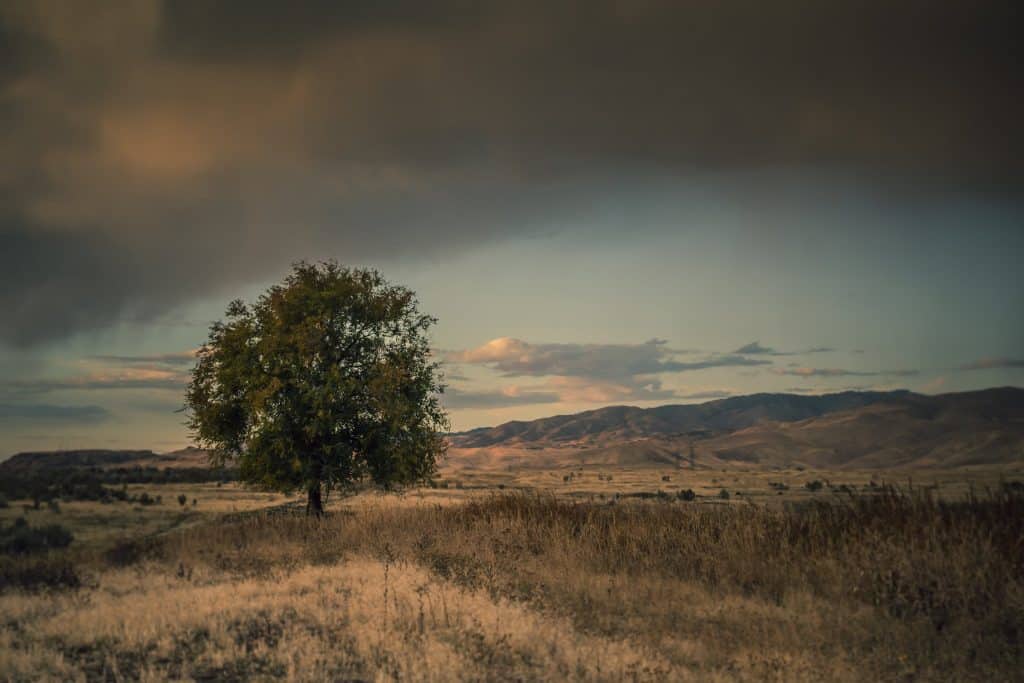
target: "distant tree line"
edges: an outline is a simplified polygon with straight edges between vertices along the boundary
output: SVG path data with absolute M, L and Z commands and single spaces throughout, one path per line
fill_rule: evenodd
M 97 468 L 45 469 L 24 473 L 9 473 L 0 479 L 0 496 L 9 499 L 27 499 L 39 502 L 55 500 L 129 501 L 130 497 L 123 487 L 127 484 L 175 484 L 237 481 L 237 469 L 214 469 L 199 467 L 175 468 L 162 468 L 137 466 L 106 469 Z

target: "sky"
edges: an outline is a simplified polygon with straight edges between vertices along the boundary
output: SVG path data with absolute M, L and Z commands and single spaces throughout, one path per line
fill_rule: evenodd
M 468 2 L 270 2 L 14 0 L 0 4 L 0 457 L 24 450 L 87 448 L 177 449 L 190 443 L 181 407 L 194 352 L 232 298 L 254 299 L 300 259 L 374 268 L 418 293 L 422 309 L 439 318 L 432 339 L 450 386 L 444 398 L 456 430 L 624 403 L 641 406 L 701 401 L 761 391 L 804 393 L 901 388 L 930 393 L 1024 384 L 1024 103 L 1014 3 L 987 1 L 784 0 Z

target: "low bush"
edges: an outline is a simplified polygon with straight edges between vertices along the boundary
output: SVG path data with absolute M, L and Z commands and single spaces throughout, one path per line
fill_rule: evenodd
M 16 518 L 12 525 L 0 529 L 0 553 L 18 555 L 34 554 L 67 547 L 73 540 L 73 534 L 62 526 L 55 524 L 38 527 L 30 527 L 24 517 Z
M 61 555 L 49 555 L 40 557 L 26 557 L 22 556 L 0 557 L 0 591 L 17 590 L 32 592 L 44 590 L 64 590 L 81 588 L 85 582 L 72 561 L 68 558 Z

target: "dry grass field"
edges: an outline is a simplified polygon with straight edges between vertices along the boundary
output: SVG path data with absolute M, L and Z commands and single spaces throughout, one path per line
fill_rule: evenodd
M 942 680 L 1013 680 L 1024 667 L 1024 497 L 1006 482 L 1020 477 L 1015 470 L 916 472 L 908 494 L 906 473 L 700 471 L 612 468 L 506 472 L 447 469 L 434 487 L 397 494 L 367 494 L 330 500 L 324 520 L 306 519 L 295 499 L 244 490 L 236 485 L 141 486 L 163 501 L 158 505 L 76 503 L 25 513 L 19 500 L 0 511 L 5 521 L 25 514 L 31 526 L 59 520 L 77 536 L 69 549 L 25 558 L 4 558 L 0 611 L 0 680 Z M 902 484 L 903 494 L 882 487 L 883 482 Z

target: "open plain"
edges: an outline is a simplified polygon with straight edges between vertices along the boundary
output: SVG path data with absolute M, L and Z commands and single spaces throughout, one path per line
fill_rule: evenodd
M 724 469 L 587 466 L 509 470 L 462 467 L 450 459 L 431 485 L 394 494 L 369 491 L 329 496 L 323 520 L 305 518 L 301 498 L 248 490 L 235 483 L 129 485 L 130 498 L 145 493 L 158 504 L 75 502 L 35 509 L 30 500 L 12 500 L 0 512 L 4 525 L 22 516 L 34 527 L 60 522 L 75 534 L 69 547 L 40 556 L 4 558 L 0 614 L 0 679 L 7 680 L 575 680 L 993 680 L 1014 678 L 1020 671 L 1024 628 L 1023 467 L 995 467 L 927 472 Z

